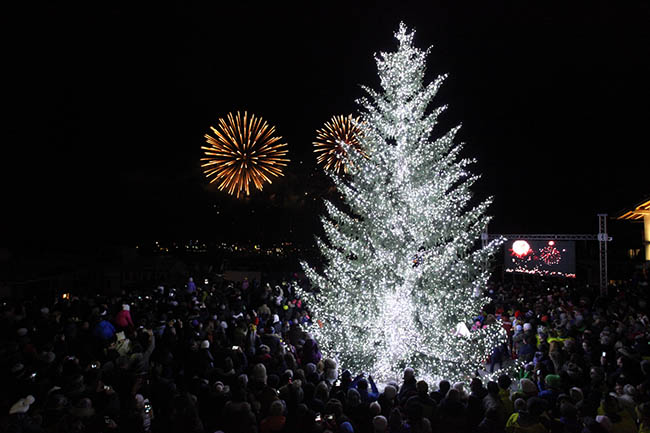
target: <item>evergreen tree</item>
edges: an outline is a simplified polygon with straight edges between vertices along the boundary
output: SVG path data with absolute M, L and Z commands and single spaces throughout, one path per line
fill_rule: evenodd
M 307 264 L 301 264 L 316 291 L 304 294 L 316 322 L 310 330 L 325 352 L 339 360 L 341 366 L 355 372 L 365 371 L 385 380 L 398 377 L 405 366 L 413 367 L 421 378 L 467 379 L 485 361 L 493 348 L 504 340 L 505 333 L 498 322 L 460 337 L 456 331 L 468 325 L 489 300 L 480 293 L 490 277 L 486 265 L 501 241 L 493 241 L 484 248 L 477 243 L 490 219 L 485 215 L 490 199 L 472 207 L 470 186 L 478 179 L 467 170 L 473 160 L 458 157 L 462 147 L 453 141 L 459 126 L 436 138 L 432 137 L 434 126 L 445 107 L 427 110 L 444 79 L 443 75 L 427 85 L 423 85 L 427 53 L 413 46 L 414 32 L 409 32 L 403 23 L 395 34 L 399 44 L 397 51 L 376 56 L 382 93 L 363 87 L 368 96 L 360 99 L 362 136 L 358 137 L 366 155 L 350 150 L 350 175 L 344 178 L 331 176 L 345 203 L 345 210 L 326 200 L 327 215 L 321 219 L 327 240 L 316 239 L 327 265 L 319 271 Z

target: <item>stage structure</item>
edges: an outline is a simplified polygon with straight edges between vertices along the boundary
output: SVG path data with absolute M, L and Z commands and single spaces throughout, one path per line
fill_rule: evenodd
M 604 297 L 607 293 L 608 276 L 607 273 L 607 243 L 612 241 L 612 237 L 608 236 L 607 231 L 607 214 L 598 214 L 599 226 L 599 234 L 490 234 L 486 231 L 482 233 L 481 239 L 484 246 L 492 239 L 503 238 L 507 240 L 514 241 L 513 248 L 515 255 L 522 257 L 526 256 L 532 242 L 546 241 L 547 247 L 539 249 L 548 249 L 541 254 L 546 254 L 545 260 L 547 265 L 552 266 L 554 264 L 554 256 L 561 253 L 555 248 L 556 243 L 568 241 L 581 241 L 586 240 L 599 242 L 600 287 L 600 292 Z M 557 275 L 570 276 L 563 273 L 557 273 Z M 547 273 L 547 275 L 556 275 L 553 273 Z
M 645 258 L 646 262 L 650 261 L 650 198 L 638 205 L 632 210 L 625 212 L 616 219 L 619 220 L 627 220 L 638 221 L 643 220 L 644 228 L 644 242 Z

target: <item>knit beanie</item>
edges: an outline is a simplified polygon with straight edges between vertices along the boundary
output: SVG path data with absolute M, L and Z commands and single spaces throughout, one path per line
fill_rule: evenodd
M 520 387 L 522 392 L 528 396 L 535 395 L 537 395 L 539 391 L 538 390 L 537 385 L 531 380 L 526 378 L 522 378 L 520 381 Z
M 545 377 L 545 382 L 548 387 L 553 388 L 560 388 L 561 386 L 561 378 L 559 375 L 551 374 L 550 374 Z
M 581 389 L 577 387 L 572 387 L 569 392 L 569 394 L 571 398 L 574 402 L 575 403 L 582 401 L 584 398 L 583 393 Z

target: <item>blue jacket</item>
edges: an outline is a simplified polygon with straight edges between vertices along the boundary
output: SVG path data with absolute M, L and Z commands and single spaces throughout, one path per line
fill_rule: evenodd
M 93 331 L 93 335 L 104 340 L 108 340 L 112 338 L 115 334 L 115 328 L 111 323 L 106 320 L 101 320 L 95 327 Z
M 369 403 L 377 400 L 379 395 L 377 387 L 372 377 L 368 377 L 367 381 L 370 386 L 370 390 L 367 389 L 363 390 L 358 388 L 358 382 L 364 377 L 360 375 L 355 378 L 349 387 L 357 389 L 360 395 L 362 403 Z

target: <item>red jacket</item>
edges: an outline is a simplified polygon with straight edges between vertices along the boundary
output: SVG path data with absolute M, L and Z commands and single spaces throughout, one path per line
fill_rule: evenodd
M 119 311 L 116 316 L 114 321 L 116 325 L 120 327 L 125 328 L 129 326 L 133 326 L 132 317 L 131 319 L 130 311 L 124 310 Z
M 282 431 L 284 427 L 286 422 L 286 417 L 279 415 L 269 416 L 263 419 L 260 423 L 260 433 L 269 433 L 278 432 Z

